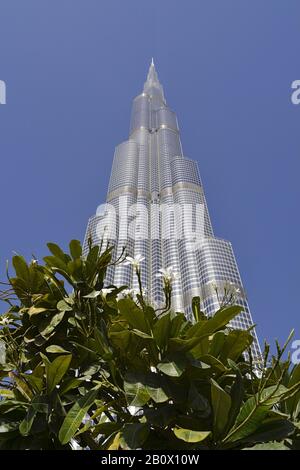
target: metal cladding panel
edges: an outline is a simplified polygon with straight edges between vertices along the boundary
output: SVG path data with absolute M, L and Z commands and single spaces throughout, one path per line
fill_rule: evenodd
M 173 184 L 180 182 L 188 182 L 197 185 L 201 186 L 201 183 L 198 170 L 197 163 L 194 161 L 189 159 L 176 156 L 171 161 L 172 178 Z
M 149 98 L 147 94 L 142 94 L 135 99 L 133 104 L 131 116 L 130 133 L 131 133 L 136 129 L 143 127 L 147 129 L 150 127 L 150 111 Z
M 117 189 L 123 186 L 129 186 L 136 187 L 137 183 L 138 175 L 137 171 L 138 167 L 139 146 L 136 142 L 132 140 L 127 141 L 122 143 L 116 147 L 113 163 L 110 181 L 109 186 L 109 192 L 115 191 Z
M 176 114 L 167 107 L 161 107 L 156 111 L 157 123 L 157 127 L 161 127 L 164 126 L 173 130 L 178 131 L 178 125 L 177 121 Z

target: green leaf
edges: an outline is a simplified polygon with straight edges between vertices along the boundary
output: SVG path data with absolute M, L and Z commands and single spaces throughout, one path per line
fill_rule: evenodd
M 201 417 L 207 417 L 209 416 L 211 412 L 211 408 L 209 403 L 207 399 L 202 395 L 198 392 L 197 387 L 193 384 L 191 384 L 188 395 L 188 399 L 187 403 L 189 407 L 196 411 L 201 413 Z
M 151 332 L 148 324 L 147 324 L 143 310 L 138 307 L 132 299 L 126 298 L 127 299 L 122 299 L 118 301 L 118 307 L 122 316 L 126 319 L 129 325 L 133 328 L 148 334 L 151 334 Z
M 226 370 L 226 366 L 219 360 L 213 356 L 208 354 L 201 355 L 198 357 L 195 353 L 194 355 L 194 350 L 192 350 L 193 356 L 197 359 L 206 364 L 221 372 L 225 372 Z
M 211 379 L 211 396 L 212 404 L 214 415 L 214 432 L 216 440 L 222 434 L 226 426 L 228 419 L 229 412 L 231 407 L 231 399 L 229 395 L 218 385 L 218 383 Z
M 46 264 L 50 269 L 48 270 L 51 271 L 54 276 L 56 272 L 63 275 L 65 278 L 70 279 L 68 273 L 67 268 L 68 270 L 67 265 L 63 260 L 58 257 L 52 256 L 47 256 L 43 258 Z
M 134 329 L 130 331 L 132 332 L 132 333 L 142 338 L 147 339 L 151 339 L 152 341 L 153 337 L 148 334 L 143 332 L 136 329 Z
M 225 326 L 242 311 L 242 307 L 238 306 L 231 306 L 227 307 L 224 307 L 217 311 L 212 317 L 205 321 L 201 321 L 197 323 L 193 326 L 190 329 L 187 333 L 187 337 L 198 336 L 211 335 L 217 331 Z
M 12 390 L 1 388 L 0 391 L 0 397 L 9 399 L 13 399 L 14 398 L 14 394 Z
M 24 257 L 17 255 L 13 257 L 12 262 L 18 278 L 20 278 L 26 283 L 27 287 L 30 281 L 30 278 L 29 269 Z
M 295 431 L 295 427 L 292 422 L 291 422 L 286 419 L 271 418 L 264 421 L 262 423 L 254 433 L 246 437 L 246 443 L 255 443 L 272 441 L 279 440 L 283 440 L 287 438 Z
M 70 353 L 70 351 L 65 350 L 65 349 L 58 345 L 51 345 L 46 348 L 46 352 L 51 353 Z
M 141 448 L 143 444 L 146 440 L 149 434 L 150 430 L 149 426 L 147 424 L 135 423 L 129 423 L 125 424 L 121 432 L 120 441 L 121 447 L 126 450 L 132 450 Z
M 34 390 L 39 393 L 43 389 L 44 385 L 43 377 L 40 377 L 35 374 L 35 372 L 33 372 L 33 373 L 25 375 L 27 383 L 29 383 Z
M 171 322 L 169 334 L 169 338 L 175 338 L 179 336 L 181 332 L 185 327 L 188 323 L 187 322 L 184 314 L 182 313 L 174 313 L 169 317 L 171 318 Z
M 67 378 L 66 380 L 65 378 L 61 385 L 59 390 L 60 396 L 61 396 L 68 392 L 70 390 L 79 387 L 85 379 L 86 378 Z
M 226 428 L 227 431 L 232 427 L 240 411 L 243 401 L 245 393 L 243 382 L 243 378 L 239 369 L 233 362 L 229 360 L 229 364 L 233 366 L 236 373 L 236 379 L 230 390 L 231 403 L 231 407 L 230 409 L 228 422 Z
M 234 426 L 230 431 L 224 440 L 232 442 L 243 439 L 249 436 L 257 430 L 268 414 L 269 410 L 277 403 L 280 401 L 281 397 L 285 394 L 287 389 L 282 386 L 272 386 L 263 390 L 260 396 L 251 396 L 243 405 L 238 415 Z
M 241 450 L 252 451 L 250 450 L 258 451 L 263 450 L 261 451 L 276 450 L 291 450 L 283 443 L 285 442 L 267 442 L 269 443 L 259 444 L 258 444 L 252 447 L 246 447 Z
M 50 335 L 60 323 L 63 319 L 65 313 L 64 311 L 54 315 L 51 319 L 47 319 L 43 322 L 41 322 L 39 326 L 39 330 L 40 334 L 44 337 Z
M 91 267 L 95 267 L 95 264 L 97 261 L 100 249 L 100 246 L 98 245 L 96 245 L 92 247 L 87 256 L 87 260 L 86 260 L 89 265 L 91 265 Z
M 71 311 L 73 310 L 73 306 L 69 304 L 66 300 L 60 300 L 57 304 L 57 309 L 64 312 L 67 311 Z
M 50 408 L 50 399 L 48 395 L 36 395 L 32 400 L 31 406 L 36 412 L 43 413 L 48 413 Z
M 19 429 L 20 433 L 24 436 L 28 436 L 30 433 L 31 428 L 37 413 L 37 412 L 32 406 L 30 407 L 29 407 L 28 411 L 24 419 L 20 424 Z
M 112 434 L 113 438 L 113 441 L 109 440 L 109 448 L 108 446 L 107 450 L 118 450 L 120 446 L 120 439 L 121 433 L 119 432 L 115 433 L 117 434 Z
M 128 402 L 130 406 L 143 406 L 149 401 L 151 397 L 146 388 L 145 385 L 139 382 L 130 382 L 130 377 L 128 373 L 127 378 L 127 379 L 124 383 L 124 388 L 127 398 Z
M 113 352 L 106 336 L 99 328 L 95 328 L 94 333 L 95 345 L 94 349 L 107 360 L 112 359 L 113 355 Z
M 146 389 L 150 396 L 156 404 L 157 403 L 163 403 L 168 400 L 169 397 L 168 396 L 164 390 L 158 385 L 153 384 L 153 386 L 149 385 L 146 386 Z
M 130 405 L 135 406 L 143 406 L 151 399 L 157 403 L 162 403 L 168 400 L 168 396 L 163 388 L 162 384 L 161 379 L 158 374 L 150 372 L 148 374 L 136 373 L 127 373 L 125 377 L 124 386 L 125 391 Z
M 59 433 L 59 437 L 60 443 L 64 445 L 68 443 L 73 437 L 76 433 L 85 416 L 89 409 L 93 404 L 98 394 L 98 389 L 92 389 L 84 396 L 78 400 L 76 402 L 69 411 L 66 416 L 60 429 Z
M 286 405 L 287 409 L 294 419 L 295 421 L 298 417 L 300 412 L 300 392 L 299 392 L 290 398 L 286 401 Z M 300 363 L 297 365 L 295 365 L 291 372 L 290 378 L 288 384 L 288 388 L 292 387 L 297 384 L 300 380 Z
M 202 312 L 200 307 L 201 303 L 199 295 L 195 297 L 193 297 L 192 302 L 192 309 L 195 321 L 198 322 L 201 320 L 205 320 L 207 319 L 206 315 Z
M 164 404 L 166 405 L 161 405 L 157 408 L 151 407 L 144 408 L 144 414 L 148 423 L 155 426 L 161 427 L 165 427 L 169 425 L 177 416 L 177 411 L 173 404 Z
M 57 244 L 51 243 L 47 243 L 48 248 L 51 253 L 57 258 L 58 258 L 64 262 L 65 264 L 68 259 L 69 258 Z
M 211 431 L 195 431 L 188 429 L 181 428 L 177 427 L 179 428 L 174 428 L 173 431 L 176 437 L 179 439 L 189 443 L 195 443 L 200 442 L 206 439 L 211 433 Z
M 170 362 L 162 362 L 157 365 L 157 368 L 163 373 L 169 376 L 174 377 L 180 377 L 184 371 L 186 366 L 182 363 L 177 362 L 173 361 L 168 361 Z
M 166 346 L 169 338 L 170 328 L 170 314 L 168 313 L 164 315 L 155 323 L 155 324 L 153 328 L 153 335 L 157 344 L 160 349 L 164 349 Z
M 45 308 L 41 308 L 32 306 L 32 307 L 29 308 L 28 312 L 29 316 L 32 316 L 37 314 L 46 312 L 48 310 Z
M 253 337 L 250 332 L 242 330 L 234 330 L 230 331 L 226 338 L 222 348 L 221 355 L 222 360 L 230 359 L 236 361 L 242 354 L 245 351 L 249 348 L 253 341 Z
M 47 389 L 49 393 L 53 391 L 55 387 L 59 384 L 61 380 L 67 371 L 71 362 L 72 355 L 63 355 L 56 358 L 53 362 L 49 363 L 44 361 L 46 371 Z
M 197 347 L 200 349 L 199 355 L 203 354 L 203 350 L 198 346 L 201 345 L 203 338 L 195 337 L 193 337 L 189 339 L 175 338 L 170 338 L 169 341 L 169 349 L 172 351 L 188 352 L 188 351 L 192 350 Z M 206 339 L 205 336 L 204 339 Z
M 221 352 L 227 335 L 223 332 L 225 331 L 219 331 L 215 333 L 214 333 L 212 338 L 211 341 L 209 352 L 210 355 L 214 357 L 218 357 Z
M 82 253 L 82 248 L 81 244 L 79 240 L 72 240 L 69 245 L 71 256 L 72 256 L 74 260 L 81 257 Z
M 13 379 L 16 385 L 18 390 L 23 396 L 27 401 L 31 401 L 33 394 L 26 381 L 23 377 L 20 376 L 13 372 L 10 372 L 9 375 L 11 379 Z

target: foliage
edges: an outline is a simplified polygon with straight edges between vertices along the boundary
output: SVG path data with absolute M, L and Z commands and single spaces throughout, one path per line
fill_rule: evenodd
M 40 265 L 35 259 L 28 264 L 22 256 L 13 256 L 15 278 L 8 277 L 8 288 L 0 295 L 9 305 L 9 311 L 1 317 L 0 350 L 0 449 L 200 449 L 237 449 L 269 446 L 273 448 L 299 448 L 300 436 L 300 365 L 290 371 L 290 361 L 282 361 L 284 350 L 278 347 L 277 356 L 270 361 L 268 344 L 261 362 L 253 359 L 251 353 L 252 336 L 250 331 L 232 330 L 228 324 L 241 311 L 241 307 L 226 304 L 210 319 L 201 311 L 199 298 L 193 300 L 194 321 L 187 320 L 184 315 L 170 309 L 171 280 L 165 282 L 166 308 L 156 311 L 146 300 L 141 289 L 136 297 L 125 292 L 125 287 L 104 286 L 106 269 L 111 263 L 112 249 L 89 245 L 87 256 L 83 255 L 80 242 L 73 240 L 70 244 L 70 253 L 66 253 L 57 245 L 49 243 L 50 256 L 44 257 L 45 265 Z M 136 271 L 140 284 L 140 267 Z

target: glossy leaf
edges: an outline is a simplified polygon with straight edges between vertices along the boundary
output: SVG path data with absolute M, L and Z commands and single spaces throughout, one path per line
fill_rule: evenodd
M 158 370 L 167 375 L 173 377 L 180 377 L 183 373 L 185 369 L 185 367 L 183 363 L 172 361 L 168 362 L 162 362 L 157 365 Z
M 55 387 L 59 384 L 63 377 L 66 373 L 69 367 L 73 355 L 63 355 L 58 357 L 51 363 L 45 362 L 47 386 L 48 393 L 49 392 L 53 391 Z
M 81 257 L 82 253 L 82 248 L 81 244 L 79 240 L 72 240 L 69 245 L 71 256 L 72 256 L 74 260 Z
M 59 431 L 59 439 L 62 444 L 67 444 L 73 437 L 76 433 L 85 416 L 89 409 L 93 404 L 98 394 L 98 389 L 93 389 L 84 396 L 77 401 L 72 407 L 67 414 Z
M 20 424 L 19 428 L 20 432 L 23 436 L 28 436 L 30 432 L 32 425 L 36 416 L 37 410 L 32 407 L 30 407 L 24 419 Z
M 211 383 L 211 394 L 212 404 L 214 416 L 214 432 L 217 439 L 223 432 L 226 426 L 228 419 L 231 406 L 231 399 L 227 392 L 225 392 L 212 378 Z
M 156 321 L 153 330 L 153 335 L 157 344 L 160 349 L 165 348 L 169 338 L 170 328 L 170 315 L 171 314 L 167 313 Z
M 64 349 L 64 348 L 58 345 L 51 345 L 46 348 L 46 351 L 49 353 L 69 353 L 71 352 Z
M 121 299 L 118 303 L 119 308 L 122 316 L 126 319 L 129 325 L 133 328 L 143 332 L 149 334 L 151 333 L 144 314 L 143 310 L 137 307 L 133 300 L 129 299 Z
M 120 434 L 120 443 L 122 448 L 128 450 L 140 449 L 147 438 L 149 434 L 150 430 L 147 424 L 135 423 L 128 423 L 130 424 L 125 424 Z
M 211 434 L 211 431 L 194 431 L 189 429 L 179 428 L 174 428 L 173 431 L 176 437 L 179 439 L 189 443 L 195 443 L 203 441 Z

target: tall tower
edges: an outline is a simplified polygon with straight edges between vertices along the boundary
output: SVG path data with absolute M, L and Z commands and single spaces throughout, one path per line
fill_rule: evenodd
M 172 299 L 172 309 L 184 312 L 189 317 L 191 313 L 191 305 L 193 296 L 200 296 L 202 308 L 208 315 L 213 315 L 218 308 L 225 292 L 235 292 L 236 303 L 243 307 L 243 311 L 232 323 L 232 328 L 249 329 L 253 324 L 245 292 L 230 241 L 214 237 L 197 163 L 183 155 L 177 119 L 175 114 L 168 106 L 152 59 L 147 78 L 142 92 L 133 101 L 129 139 L 117 146 L 115 151 L 106 204 L 99 206 L 96 215 L 90 218 L 86 234 L 85 247 L 89 236 L 95 245 L 103 240 L 114 244 L 114 258 L 118 259 L 124 247 L 130 256 L 142 255 L 144 259 L 141 265 L 142 281 L 152 302 L 158 306 L 162 305 L 164 298 L 162 279 L 157 276 L 159 269 L 171 266 L 179 275 L 173 284 Z M 106 284 L 123 285 L 137 288 L 137 281 L 132 267 L 121 263 L 108 268 Z M 253 353 L 259 355 L 260 349 L 254 329 Z

